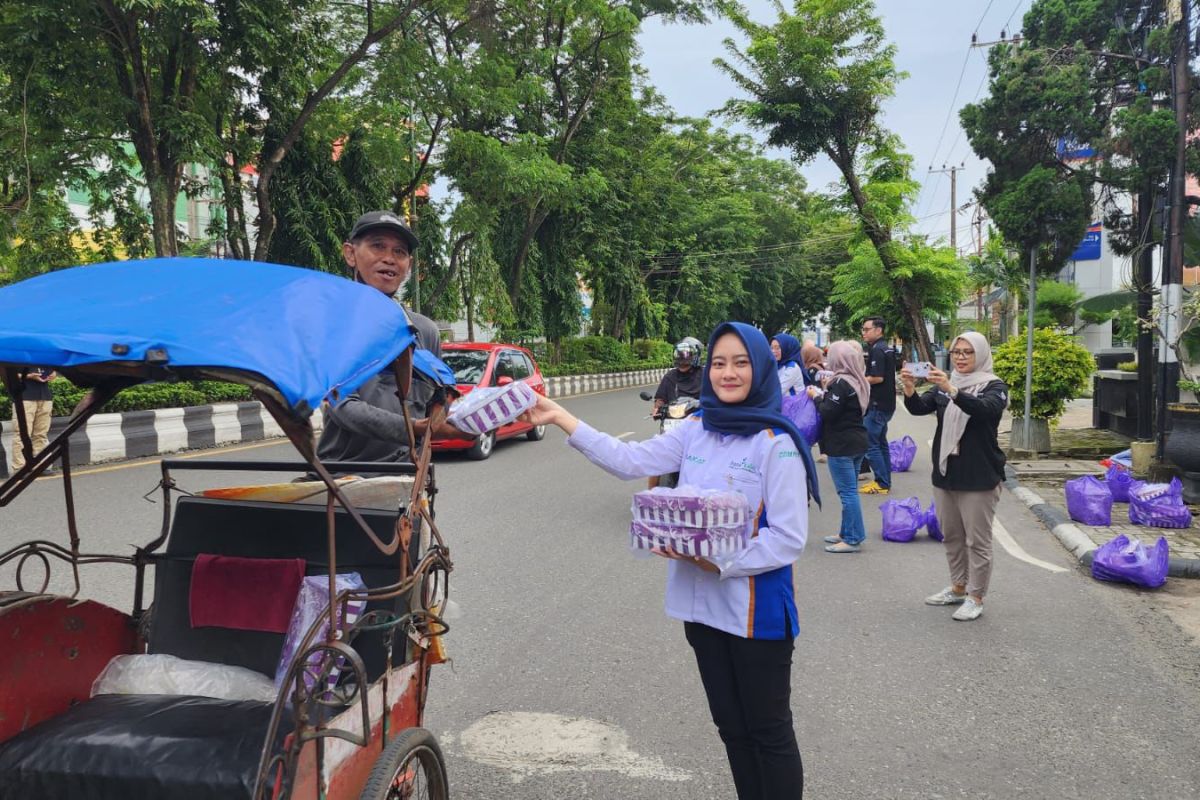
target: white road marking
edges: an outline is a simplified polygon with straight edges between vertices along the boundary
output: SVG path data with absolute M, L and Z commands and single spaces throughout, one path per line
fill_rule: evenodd
M 514 782 L 521 782 L 528 776 L 572 772 L 611 771 L 631 778 L 652 779 L 676 782 L 691 780 L 691 773 L 667 765 L 658 757 L 640 755 L 629 748 L 629 735 L 622 728 L 595 720 L 547 713 L 515 712 L 495 712 L 470 725 L 458 738 L 463 753 L 474 761 L 509 771 Z
M 628 431 L 617 435 L 615 438 L 622 440 L 628 437 L 635 435 L 636 432 L 632 431 Z
M 1067 569 L 1041 560 L 1028 554 L 1015 540 L 998 519 L 993 518 L 993 537 L 1013 557 L 1030 564 L 1056 573 L 1067 572 Z

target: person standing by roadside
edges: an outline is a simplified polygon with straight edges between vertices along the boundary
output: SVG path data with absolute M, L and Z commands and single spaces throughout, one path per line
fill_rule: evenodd
M 801 363 L 802 359 L 802 348 L 800 342 L 793 336 L 781 332 L 773 337 L 770 344 L 772 354 L 777 361 L 778 374 L 782 395 L 796 395 L 807 385 L 805 372 Z
M 864 421 L 868 437 L 867 457 L 875 478 L 859 489 L 860 493 L 888 495 L 891 487 L 891 467 L 887 436 L 889 423 L 896 410 L 896 388 L 895 384 L 896 366 L 894 351 L 884 342 L 885 322 L 881 317 L 870 317 L 864 321 L 861 331 L 864 341 L 868 348 L 867 357 L 866 380 L 871 385 L 869 406 Z
M 954 368 L 950 375 L 931 367 L 928 379 L 935 387 L 921 395 L 915 393 L 915 378 L 907 369 L 900 371 L 906 410 L 915 415 L 938 414 L 933 447 L 933 493 L 950 571 L 951 585 L 924 600 L 927 605 L 961 605 L 952 618 L 961 621 L 976 620 L 982 613 L 991 573 L 993 520 L 1004 476 L 1005 457 L 997 442 L 998 425 L 1008 402 L 1008 388 L 992 371 L 991 349 L 984 335 L 970 331 L 955 339 L 949 353 Z
M 51 425 L 53 410 L 53 398 L 49 382 L 57 376 L 53 370 L 41 368 L 33 368 L 22 376 L 24 384 L 22 399 L 22 404 L 34 454 L 40 453 L 48 444 L 48 433 Z M 12 471 L 15 472 L 23 468 L 26 462 L 19 435 L 13 437 Z M 14 401 L 13 416 L 14 431 L 17 430 L 17 415 L 16 406 Z M 42 475 L 53 474 L 54 466 L 49 466 L 43 471 Z
M 867 435 L 863 420 L 868 407 L 870 388 L 866 381 L 861 347 L 854 341 L 837 341 L 829 347 L 828 368 L 834 374 L 827 379 L 824 391 L 810 385 L 807 390 L 816 403 L 822 422 L 819 448 L 828 459 L 828 467 L 842 505 L 842 515 L 839 534 L 824 537 L 826 551 L 832 553 L 858 553 L 866 535 L 860 499 L 856 490 L 858 468 L 867 450 Z
M 824 368 L 825 354 L 819 346 L 810 341 L 805 341 L 801 350 L 805 382 L 805 386 L 821 386 L 818 377 L 818 372 Z
M 568 434 L 567 443 L 607 472 L 625 480 L 679 470 L 681 486 L 739 492 L 759 511 L 748 546 L 727 557 L 710 559 L 682 554 L 668 548 L 653 551 L 668 560 L 666 614 L 683 622 L 685 638 L 693 650 L 712 718 L 725 745 L 738 800 L 792 800 L 803 797 L 803 767 L 794 729 L 790 700 L 793 652 L 799 629 L 792 568 L 808 539 L 808 496 L 820 503 L 815 471 L 799 431 L 782 414 L 777 369 L 766 338 L 756 327 L 728 321 L 718 326 L 710 338 L 701 399 L 703 414 L 646 441 L 625 442 L 595 430 L 545 396 L 522 418 L 532 424 L 554 424 Z

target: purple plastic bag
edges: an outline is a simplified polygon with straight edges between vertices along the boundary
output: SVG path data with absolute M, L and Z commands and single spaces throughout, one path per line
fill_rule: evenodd
M 1101 481 L 1093 476 L 1085 476 L 1069 481 L 1064 485 L 1068 512 L 1072 520 L 1088 525 L 1105 526 L 1111 525 L 1111 513 L 1113 498 L 1109 488 Z
M 924 523 L 930 537 L 939 542 L 944 542 L 944 537 L 936 513 L 935 503 L 931 501 L 930 505 L 924 516 Z
M 1092 564 L 1092 576 L 1098 580 L 1130 583 L 1146 588 L 1158 588 L 1165 583 L 1169 565 L 1169 548 L 1165 537 L 1160 536 L 1152 549 L 1148 549 L 1140 540 L 1130 538 L 1123 533 L 1096 549 Z
M 1182 501 L 1182 484 L 1178 478 L 1174 478 L 1169 484 L 1149 484 L 1134 480 L 1129 488 L 1129 520 L 1134 524 L 1165 528 L 1187 528 L 1191 526 L 1191 512 Z
M 908 471 L 912 464 L 918 446 L 911 436 L 905 435 L 901 439 L 892 441 L 888 443 L 892 472 L 903 472 Z
M 901 500 L 891 500 L 881 503 L 880 510 L 882 517 L 882 538 L 887 541 L 900 542 L 909 542 L 914 539 L 919 528 L 925 524 L 925 515 L 922 510 L 919 499 L 914 497 Z
M 1105 483 L 1115 502 L 1129 503 L 1129 490 L 1134 478 L 1129 472 L 1114 462 L 1106 471 Z
M 816 444 L 820 438 L 821 428 L 821 418 L 814 402 L 805 392 L 800 392 L 794 395 L 787 395 L 783 396 L 782 411 L 783 415 L 792 421 L 810 445 Z
M 292 618 L 284 642 L 275 676 L 275 685 L 280 688 L 286 678 L 291 662 L 310 627 L 329 605 L 329 575 L 310 575 L 303 578 L 292 614 Z M 365 590 L 366 586 L 358 572 L 338 573 L 335 577 L 337 593 L 349 590 Z M 346 627 L 355 622 L 366 604 L 361 601 L 350 600 L 346 605 Z M 337 666 L 329 676 L 329 689 L 334 687 L 339 671 L 344 665 L 344 659 L 339 658 Z M 310 644 L 322 641 L 329 629 L 328 619 Z M 320 664 L 321 654 L 313 654 L 309 660 L 309 666 L 315 668 Z M 305 686 L 310 690 L 314 689 L 312 677 L 306 673 L 304 677 Z

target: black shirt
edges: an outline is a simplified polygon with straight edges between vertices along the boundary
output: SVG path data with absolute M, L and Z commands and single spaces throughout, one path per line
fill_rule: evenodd
M 24 382 L 22 398 L 23 401 L 49 401 L 53 399 L 49 383 L 32 379 L 26 379 Z M 42 377 L 47 377 L 52 374 L 52 370 L 45 368 L 29 370 L 30 373 L 40 373 Z
M 937 413 L 937 427 L 933 441 L 933 486 L 950 491 L 983 491 L 994 489 L 1004 478 L 1005 455 L 997 443 L 998 424 L 1008 403 L 1008 388 L 1000 379 L 987 384 L 974 396 L 960 392 L 955 400 L 936 387 L 922 394 L 915 393 L 905 398 L 905 408 L 915 416 Z M 952 455 L 948 458 L 945 476 L 940 471 L 940 447 L 944 413 L 952 401 L 970 416 L 959 444 L 959 455 Z
M 654 397 L 667 403 L 671 403 L 681 396 L 699 398 L 701 392 L 702 370 L 694 368 L 685 373 L 676 368 L 672 368 L 665 374 L 656 391 Z
M 882 382 L 871 385 L 869 408 L 887 412 L 894 412 L 896 408 L 896 387 L 895 383 L 896 367 L 895 351 L 887 346 L 883 340 L 879 339 L 869 348 L 866 373 L 867 377 L 883 377 Z
M 830 383 L 824 394 L 816 403 L 822 421 L 820 441 L 820 451 L 828 456 L 861 456 L 867 451 L 868 443 L 861 403 L 854 388 L 844 379 L 839 378 Z

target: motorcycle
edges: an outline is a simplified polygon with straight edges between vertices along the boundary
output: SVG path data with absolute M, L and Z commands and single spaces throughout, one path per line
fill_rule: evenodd
M 672 402 L 663 404 L 649 418 L 659 421 L 659 434 L 664 433 L 681 424 L 700 409 L 699 398 L 682 395 Z M 651 489 L 656 485 L 670 488 L 678 485 L 678 472 L 651 479 Z M 648 391 L 642 391 L 638 396 L 645 401 L 653 401 L 653 397 Z

